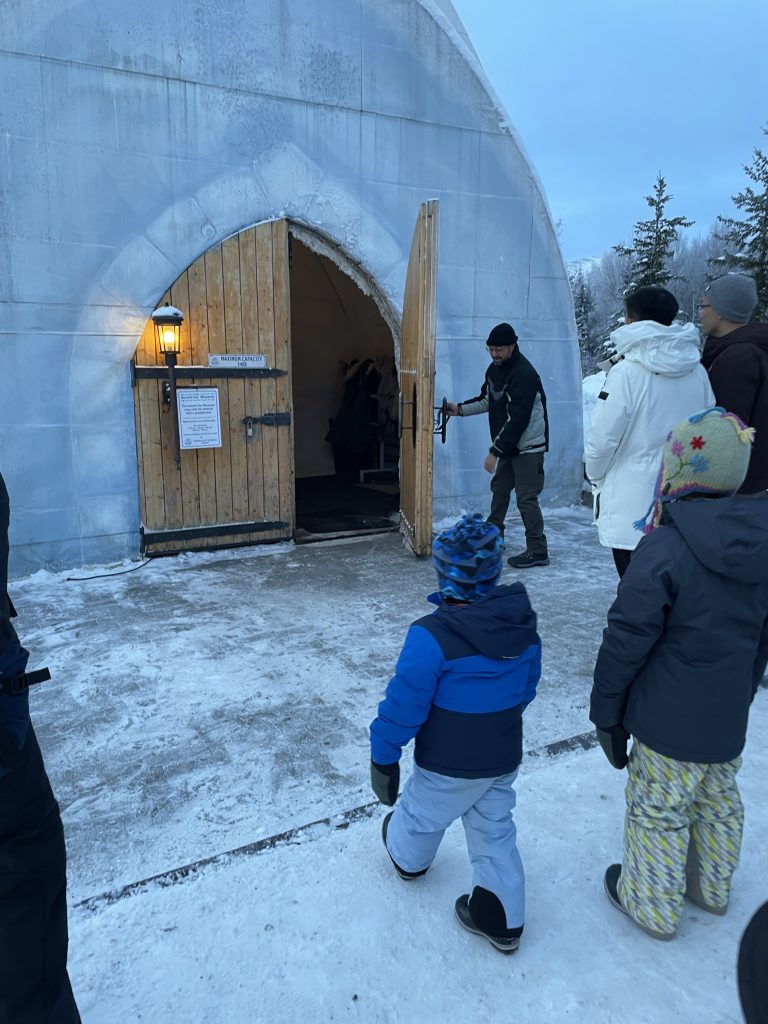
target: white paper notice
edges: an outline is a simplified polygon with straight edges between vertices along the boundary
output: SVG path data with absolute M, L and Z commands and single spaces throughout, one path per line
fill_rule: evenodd
M 216 448 L 221 446 L 221 432 L 219 398 L 219 390 L 215 387 L 183 387 L 176 390 L 179 421 L 180 449 Z

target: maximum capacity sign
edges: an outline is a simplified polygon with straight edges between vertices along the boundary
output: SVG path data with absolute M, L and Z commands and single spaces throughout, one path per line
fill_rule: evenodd
M 215 387 L 183 387 L 176 390 L 179 421 L 180 449 L 213 448 L 222 447 L 219 398 L 219 389 Z

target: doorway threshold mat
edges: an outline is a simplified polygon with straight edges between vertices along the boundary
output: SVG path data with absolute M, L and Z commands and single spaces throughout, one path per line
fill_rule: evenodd
M 397 528 L 399 518 L 396 513 L 394 519 L 389 516 L 367 515 L 360 513 L 356 513 L 341 509 L 331 509 L 301 514 L 297 517 L 296 532 L 303 531 L 310 534 L 339 533 L 337 532 L 351 533 L 365 531 L 378 531 Z

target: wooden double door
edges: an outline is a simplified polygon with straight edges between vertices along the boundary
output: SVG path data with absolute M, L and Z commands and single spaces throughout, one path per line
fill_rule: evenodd
M 182 449 L 176 462 L 173 413 L 168 402 L 167 369 L 156 343 L 153 322 L 149 320 L 135 353 L 133 375 L 143 549 L 149 555 L 293 538 L 295 526 L 295 499 L 290 320 L 289 225 L 284 219 L 246 229 L 202 254 L 174 283 L 158 304 L 178 306 L 184 316 L 176 375 L 176 389 L 203 388 L 209 398 L 214 391 L 220 420 L 220 446 Z M 432 415 L 434 379 L 437 201 L 422 205 L 413 238 L 405 295 L 399 371 L 402 391 L 400 481 L 402 530 L 416 554 L 428 554 L 431 545 L 432 471 Z M 209 366 L 209 356 L 227 355 L 225 362 L 248 362 L 261 355 L 264 366 Z

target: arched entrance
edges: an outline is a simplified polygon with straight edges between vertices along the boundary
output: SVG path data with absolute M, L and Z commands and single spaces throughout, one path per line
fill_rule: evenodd
M 399 522 L 399 468 L 398 381 L 393 334 L 375 303 L 335 261 L 302 232 L 290 235 L 291 353 L 294 426 L 296 541 L 396 529 Z
M 417 553 L 427 550 L 431 517 L 431 412 L 434 369 L 434 285 L 436 206 L 425 204 L 418 220 L 408 272 L 399 367 L 392 328 L 371 295 L 340 267 L 330 246 L 298 228 L 294 238 L 285 219 L 258 225 L 229 238 L 200 256 L 173 284 L 158 304 L 177 306 L 184 315 L 177 379 L 180 450 L 176 459 L 173 410 L 151 320 L 137 345 L 133 369 L 143 548 L 149 555 L 294 538 L 298 541 L 403 528 Z M 398 394 L 401 372 L 408 381 L 408 396 Z M 401 463 L 406 469 L 401 507 Z M 421 522 L 421 548 L 413 524 Z M 416 407 L 425 410 L 416 424 Z

